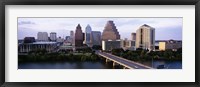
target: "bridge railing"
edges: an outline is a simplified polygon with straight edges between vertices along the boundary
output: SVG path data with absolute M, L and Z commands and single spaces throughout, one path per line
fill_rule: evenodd
M 128 62 L 130 62 L 134 64 L 136 64 L 139 65 L 149 69 L 153 69 L 153 68 L 137 62 L 134 62 L 135 61 L 127 60 L 127 59 L 115 55 L 113 55 L 109 53 L 106 53 L 106 52 L 100 52 L 98 51 L 97 53 L 106 53 L 107 55 L 113 56 Z M 114 61 L 116 61 L 116 60 L 111 59 L 111 58 L 107 57 L 109 59 Z M 124 64 L 125 66 L 128 66 L 128 65 Z M 123 64 L 122 62 L 121 64 Z M 102 55 L 103 55 L 103 54 Z M 105 57 L 105 56 L 104 56 Z M 118 62 L 118 61 L 117 62 Z M 120 62 L 119 62 L 120 63 Z
M 99 53 L 98 52 L 99 55 L 109 59 L 110 60 L 119 64 L 126 67 L 132 69 L 136 69 L 134 68 L 129 66 L 123 63 L 117 61 L 104 55 Z
M 111 53 L 107 53 L 105 54 L 111 55 L 124 60 L 127 61 L 134 63 L 147 68 L 153 69 L 153 68 L 140 63 L 129 60 L 115 55 L 109 54 Z

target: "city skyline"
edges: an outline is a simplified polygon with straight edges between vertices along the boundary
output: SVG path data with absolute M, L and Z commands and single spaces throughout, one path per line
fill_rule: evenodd
M 141 25 L 146 24 L 147 24 L 155 28 L 156 29 L 155 36 L 155 40 L 170 40 L 168 39 L 182 40 L 182 18 L 18 18 L 18 39 L 22 39 L 25 37 L 33 37 L 37 38 L 37 33 L 40 32 L 47 32 L 49 37 L 51 32 L 55 32 L 57 33 L 57 37 L 61 37 L 63 38 L 66 36 L 70 36 L 70 30 L 75 31 L 77 24 L 81 24 L 80 25 L 82 28 L 82 32 L 83 30 L 85 34 L 85 27 L 89 24 L 91 27 L 93 31 L 99 31 L 102 33 L 106 24 L 108 20 L 110 20 L 114 21 L 115 24 L 117 29 L 118 29 L 120 36 L 121 34 L 121 39 L 122 39 L 126 38 L 131 39 L 131 33 L 135 32 L 136 34 L 136 31 Z

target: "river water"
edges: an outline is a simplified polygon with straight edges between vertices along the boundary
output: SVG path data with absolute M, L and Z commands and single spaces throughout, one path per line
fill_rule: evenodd
M 152 64 L 152 61 L 142 62 L 141 63 L 148 66 L 155 68 L 156 68 L 160 65 L 164 65 L 165 67 L 163 68 L 168 69 L 182 69 L 182 61 L 172 61 L 158 60 L 154 60 Z
M 85 62 L 36 62 L 38 63 L 33 62 L 23 63 L 19 63 L 18 68 L 19 69 L 120 69 L 124 68 L 121 66 L 117 66 L 113 67 L 112 64 L 113 63 L 105 63 L 105 62 L 101 60 L 102 61 L 93 62 L 89 61 Z M 165 68 L 168 69 L 182 69 L 182 62 L 180 61 L 164 61 L 161 60 L 157 61 L 153 61 L 153 64 L 152 61 L 143 62 L 143 64 L 147 65 L 148 66 L 152 66 L 152 63 L 154 68 L 155 68 L 159 65 L 165 65 Z

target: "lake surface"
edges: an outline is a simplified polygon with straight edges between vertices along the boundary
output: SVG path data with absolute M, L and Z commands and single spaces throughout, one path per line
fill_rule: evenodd
M 19 63 L 18 68 L 19 69 L 121 69 L 124 67 L 120 66 L 116 66 L 114 67 L 113 68 L 112 63 L 105 63 L 104 61 L 100 61 L 94 62 L 88 61 L 86 62 L 39 62 L 35 63 L 33 62 L 23 63 Z M 180 61 L 167 61 L 161 60 L 157 60 L 153 61 L 154 62 L 150 61 L 144 62 L 142 63 L 148 66 L 152 66 L 152 64 L 153 64 L 154 69 L 155 67 L 156 69 L 158 65 L 165 65 L 165 68 L 168 69 L 182 69 L 182 62 Z

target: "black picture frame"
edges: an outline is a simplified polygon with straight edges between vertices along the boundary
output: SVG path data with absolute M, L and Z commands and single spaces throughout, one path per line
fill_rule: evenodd
M 1 5 L 0 6 L 1 9 L 0 14 L 0 21 L 1 19 L 0 27 L 1 25 L 0 34 L 0 62 L 0 83 L 1 87 L 50 87 L 83 87 L 81 86 L 90 87 L 108 87 L 112 86 L 117 87 L 150 87 L 161 87 L 159 86 L 166 87 L 195 87 L 200 86 L 199 79 L 199 62 L 200 64 L 199 55 L 199 41 L 200 17 L 200 0 L 2 0 L 1 2 L 0 0 Z M 6 76 L 5 69 L 5 37 L 5 16 L 6 18 L 5 11 L 5 6 L 7 5 L 195 5 L 195 54 L 195 82 L 85 82 L 87 83 L 79 82 L 5 82 L 5 74 Z

